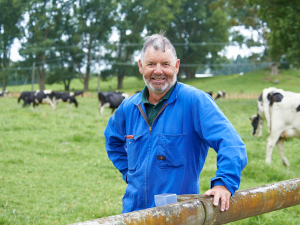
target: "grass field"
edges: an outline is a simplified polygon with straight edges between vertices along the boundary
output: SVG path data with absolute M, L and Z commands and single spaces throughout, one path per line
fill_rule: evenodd
M 104 146 L 104 139 L 103 132 L 110 116 L 110 110 L 106 110 L 101 118 L 98 109 L 98 101 L 95 96 L 78 98 L 79 108 L 70 107 L 60 102 L 55 110 L 50 110 L 49 106 L 42 105 L 36 109 L 24 108 L 17 104 L 17 98 L 0 98 L 0 130 L 1 134 L 0 143 L 0 224 L 68 224 L 117 214 L 121 214 L 121 202 L 126 186 L 119 173 L 108 159 Z M 265 128 L 263 138 L 256 138 L 251 135 L 251 126 L 248 118 L 256 113 L 256 99 L 221 99 L 216 102 L 238 131 L 246 145 L 249 162 L 242 174 L 242 181 L 240 189 L 244 189 L 281 181 L 298 177 L 300 173 L 299 140 L 295 139 L 285 142 L 286 155 L 291 165 L 289 168 L 283 166 L 277 148 L 274 149 L 271 165 L 265 165 L 265 151 L 267 132 Z M 263 81 L 267 77 L 271 77 L 263 70 L 251 75 L 247 74 L 243 76 L 236 75 L 192 80 L 190 84 L 206 91 L 224 89 L 228 92 L 238 92 L 260 93 L 263 88 L 273 86 L 271 80 Z M 300 206 L 296 206 L 236 222 L 231 224 L 300 224 Z M 210 149 L 206 163 L 200 177 L 200 190 L 202 194 L 209 188 L 209 179 L 215 176 L 216 166 L 216 153 Z M 299 86 L 299 79 L 297 71 L 290 71 L 275 78 L 281 80 L 277 87 L 287 90 L 296 91 Z M 137 90 L 143 88 L 143 81 L 130 78 L 124 83 L 124 91 L 133 93 Z M 107 90 L 115 85 L 115 79 L 102 84 L 103 90 Z M 14 86 L 6 89 L 17 92 L 26 87 Z M 96 82 L 91 82 L 91 90 L 96 91 Z M 58 86 L 46 87 L 50 89 L 61 90 Z M 239 85 L 240 79 L 245 79 Z

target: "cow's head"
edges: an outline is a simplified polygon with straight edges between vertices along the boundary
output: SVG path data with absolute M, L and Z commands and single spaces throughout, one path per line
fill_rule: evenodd
M 262 134 L 262 120 L 260 116 L 259 115 L 255 115 L 250 118 L 249 119 L 251 120 L 251 124 L 253 128 L 253 130 L 252 135 L 255 136 L 256 136 L 260 137 Z

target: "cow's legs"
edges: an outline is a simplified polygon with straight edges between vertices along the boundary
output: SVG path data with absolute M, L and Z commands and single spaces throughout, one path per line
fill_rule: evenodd
M 284 139 L 279 139 L 277 143 L 277 146 L 279 150 L 280 155 L 282 159 L 284 165 L 289 167 L 290 165 L 285 155 L 284 150 Z
M 55 103 L 54 105 L 52 101 L 48 96 L 42 100 L 42 104 L 49 104 L 51 109 L 55 109 Z
M 280 130 L 275 132 L 271 131 L 271 132 L 267 139 L 267 143 L 266 156 L 266 162 L 267 164 L 271 164 L 272 159 L 271 161 L 272 154 L 274 147 L 278 140 L 282 132 L 282 130 L 281 132 Z
M 103 104 L 100 108 L 100 114 L 102 117 L 103 112 L 105 107 L 110 107 L 110 103 L 106 102 L 108 103 Z
M 55 109 L 55 104 L 52 104 L 54 103 L 50 100 L 52 99 L 49 99 L 49 102 L 51 109 Z

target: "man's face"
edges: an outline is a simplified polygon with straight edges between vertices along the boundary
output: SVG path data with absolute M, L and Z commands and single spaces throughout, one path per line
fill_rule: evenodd
M 173 86 L 176 81 L 178 71 L 180 62 L 178 59 L 175 64 L 173 59 L 172 50 L 167 48 L 164 52 L 160 50 L 156 50 L 152 47 L 149 47 L 146 52 L 144 58 L 144 62 L 139 61 L 139 70 L 142 75 L 147 86 L 150 92 L 155 92 L 153 93 L 161 94 L 166 92 Z

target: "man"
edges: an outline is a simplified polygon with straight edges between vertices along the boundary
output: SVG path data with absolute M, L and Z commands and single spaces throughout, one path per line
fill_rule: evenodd
M 216 177 L 211 179 L 211 189 L 204 194 L 214 196 L 214 203 L 216 207 L 221 199 L 220 211 L 229 210 L 229 199 L 239 187 L 241 172 L 247 163 L 246 149 L 240 137 L 209 95 L 202 91 L 190 86 L 177 82 L 177 75 L 181 61 L 177 58 L 175 49 L 169 40 L 161 34 L 155 34 L 147 38 L 141 53 L 141 57 L 139 61 L 139 71 L 143 76 L 146 86 L 142 92 L 124 100 L 113 116 L 111 117 L 105 130 L 106 148 L 108 156 L 118 170 L 122 173 L 124 181 L 128 184 L 123 199 L 123 213 L 154 207 L 154 195 L 165 193 L 188 194 L 199 194 L 199 177 L 205 161 L 209 147 L 213 148 L 217 153 L 217 164 L 218 168 Z

